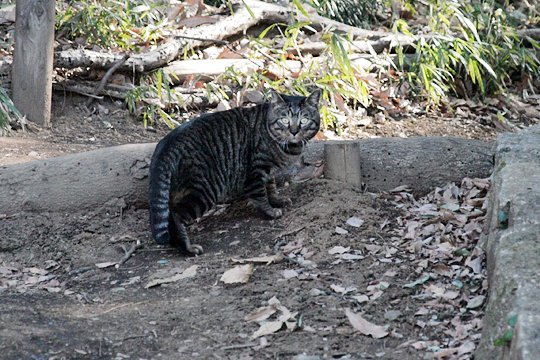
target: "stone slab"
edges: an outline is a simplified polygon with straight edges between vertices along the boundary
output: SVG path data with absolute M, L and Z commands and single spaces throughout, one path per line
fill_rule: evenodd
M 475 355 L 475 359 L 504 359 L 535 360 L 540 358 L 540 126 L 535 126 L 519 133 L 503 134 L 498 138 L 495 156 L 495 168 L 490 193 L 488 213 L 488 233 L 483 245 L 487 253 L 489 293 L 481 342 Z M 512 329 L 512 340 L 505 345 L 495 346 L 494 342 L 502 336 L 508 329 Z M 509 320 L 517 315 L 517 323 L 513 326 L 509 326 Z

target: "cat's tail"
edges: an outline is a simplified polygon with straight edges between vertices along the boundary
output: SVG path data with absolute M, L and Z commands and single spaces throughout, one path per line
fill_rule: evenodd
M 167 245 L 171 243 L 171 239 L 169 223 L 170 213 L 169 204 L 170 192 L 172 176 L 174 169 L 169 159 L 165 159 L 164 145 L 162 140 L 157 146 L 151 161 L 149 179 L 149 196 L 150 220 L 152 236 L 158 244 Z

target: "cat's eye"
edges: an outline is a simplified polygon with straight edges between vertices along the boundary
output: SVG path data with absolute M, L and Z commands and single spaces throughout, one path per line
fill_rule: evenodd
M 307 118 L 301 118 L 300 120 L 300 124 L 302 125 L 306 125 L 309 121 L 309 119 Z
M 281 121 L 280 122 L 284 125 L 289 125 L 290 121 L 288 118 L 283 118 L 279 120 Z

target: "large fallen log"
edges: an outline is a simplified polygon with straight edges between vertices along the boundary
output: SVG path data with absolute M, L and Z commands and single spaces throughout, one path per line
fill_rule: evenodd
M 487 177 L 492 171 L 493 165 L 494 143 L 453 137 L 416 137 L 412 138 L 385 138 L 367 139 L 356 141 L 333 141 L 325 144 L 325 176 L 331 178 L 347 182 L 353 185 L 364 187 L 371 192 L 388 191 L 402 185 L 409 185 L 415 193 L 423 194 L 427 193 L 437 186 L 442 186 L 449 182 L 459 183 L 464 177 Z
M 0 167 L 0 212 L 8 215 L 23 211 L 40 211 L 67 212 L 98 207 L 121 198 L 128 206 L 147 207 L 147 184 L 149 162 L 156 144 L 134 144 L 113 147 L 26 163 Z M 361 140 L 354 142 L 359 154 L 362 178 L 357 184 L 365 185 L 369 191 L 388 190 L 397 185 L 407 184 L 417 192 L 425 192 L 438 185 L 442 185 L 449 181 L 458 181 L 464 177 L 488 177 L 492 170 L 493 144 L 480 141 L 452 138 L 431 137 L 427 138 L 397 139 L 392 138 Z M 315 142 L 306 149 L 305 157 L 311 162 L 323 159 L 324 142 Z M 340 173 L 334 170 L 339 163 L 337 159 L 335 164 L 327 164 L 326 176 L 340 178 Z M 327 148 L 335 146 L 330 143 Z

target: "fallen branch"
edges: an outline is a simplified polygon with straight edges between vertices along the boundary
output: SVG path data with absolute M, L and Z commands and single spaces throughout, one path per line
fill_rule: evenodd
M 209 95 L 202 90 L 196 90 L 177 87 L 171 89 L 170 96 L 167 96 L 162 99 L 154 98 L 142 98 L 141 102 L 151 105 L 155 105 L 163 109 L 169 109 L 177 106 L 186 109 L 199 109 L 209 107 L 214 107 L 218 105 L 220 98 L 213 94 Z M 93 92 L 96 87 L 96 83 L 89 81 L 77 81 L 69 79 L 64 79 L 53 84 L 53 89 L 57 91 L 64 91 L 77 93 L 86 96 L 101 99 L 104 97 L 93 95 Z M 126 99 L 128 92 L 134 88 L 133 86 L 126 86 L 111 84 L 107 84 L 100 92 L 105 96 L 122 100 Z
M 107 69 L 112 67 L 124 58 L 123 54 L 106 53 L 83 49 L 70 49 L 55 53 L 54 66 L 60 68 L 66 68 L 70 69 L 84 67 Z M 151 51 L 140 54 L 131 54 L 129 59 L 115 70 L 145 72 L 159 68 L 177 58 L 179 52 L 182 48 L 181 42 L 176 40 L 170 40 Z
M 99 95 L 104 88 L 110 78 L 117 69 L 121 66 L 129 59 L 129 55 L 126 54 L 109 69 L 105 74 L 101 80 L 99 84 L 95 89 L 93 93 L 93 95 Z M 87 101 L 86 106 L 88 107 L 93 102 L 94 98 L 90 97 Z
M 207 81 L 211 80 L 216 76 L 223 74 L 228 68 L 232 68 L 242 73 L 246 74 L 263 67 L 263 63 L 259 61 L 255 61 L 248 59 L 206 59 L 204 60 L 191 60 L 175 61 L 163 68 L 163 71 L 168 74 L 170 79 L 173 84 L 179 84 L 190 78 L 199 79 L 203 81 Z
M 363 29 L 341 23 L 321 16 L 315 13 L 309 14 L 309 18 L 302 14 L 296 15 L 295 9 L 256 0 L 246 0 L 236 5 L 232 15 L 222 17 L 218 22 L 174 32 L 174 38 L 160 45 L 155 49 L 145 53 L 137 54 L 131 54 L 129 59 L 117 70 L 125 71 L 146 72 L 162 67 L 174 60 L 185 50 L 210 45 L 228 45 L 226 39 L 246 33 L 249 29 L 259 25 L 279 23 L 291 24 L 297 15 L 297 20 L 310 22 L 315 29 L 331 28 L 354 36 L 355 40 L 352 44 L 354 52 L 374 53 L 380 53 L 387 49 L 400 45 L 404 47 L 406 51 L 419 40 L 414 37 L 383 31 L 376 31 Z M 122 54 L 106 53 L 83 49 L 72 49 L 55 52 L 54 66 L 60 68 L 76 68 L 83 67 L 109 69 L 122 58 Z M 320 54 L 326 46 L 323 42 L 299 44 L 299 50 L 305 53 Z M 517 30 L 518 36 L 522 39 L 529 37 L 540 41 L 540 29 L 531 29 Z M 12 64 L 6 58 L 0 61 L 0 71 Z
M 128 92 L 134 87 L 121 86 L 110 84 L 105 85 L 103 89 L 99 92 L 103 95 L 103 96 L 99 96 L 93 94 L 97 86 L 96 82 L 88 81 L 77 81 L 70 79 L 62 79 L 53 83 L 53 90 L 58 91 L 64 91 L 71 92 L 98 99 L 102 99 L 104 95 L 105 96 L 118 99 L 125 99 Z

